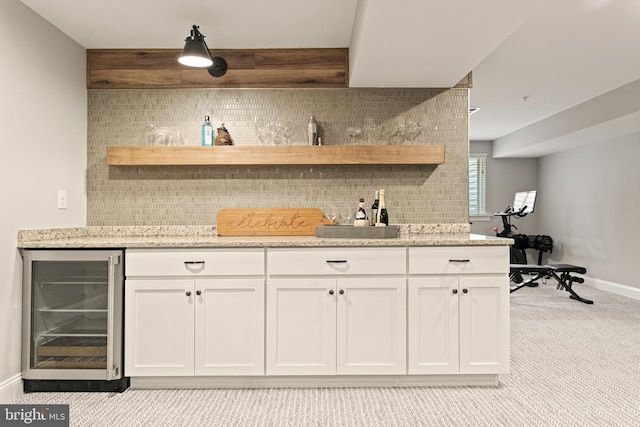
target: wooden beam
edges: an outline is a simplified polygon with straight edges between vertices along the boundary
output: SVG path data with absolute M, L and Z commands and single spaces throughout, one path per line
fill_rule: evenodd
M 268 88 L 348 88 L 348 48 L 331 48 L 329 49 L 249 49 L 245 50 L 225 49 L 212 51 L 212 56 L 221 56 L 227 61 L 228 71 L 223 77 L 217 78 L 210 75 L 207 70 L 189 67 L 179 64 L 177 59 L 182 50 L 176 49 L 91 49 L 87 51 L 87 85 L 88 89 L 159 88 L 223 88 L 227 87 Z

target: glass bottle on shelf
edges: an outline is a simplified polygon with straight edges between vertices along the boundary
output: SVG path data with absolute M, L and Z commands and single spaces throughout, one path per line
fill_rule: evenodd
M 214 130 L 212 125 L 210 121 L 210 116 L 205 116 L 205 121 L 202 126 L 202 146 L 214 146 Z

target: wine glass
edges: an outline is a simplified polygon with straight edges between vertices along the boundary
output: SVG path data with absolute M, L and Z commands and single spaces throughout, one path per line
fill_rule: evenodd
M 421 129 L 420 125 L 416 122 L 412 120 L 408 120 L 407 123 L 406 138 L 410 141 L 414 141 L 421 133 Z
M 256 115 L 253 120 L 254 128 L 254 132 L 262 144 L 269 145 L 267 136 L 266 127 L 264 120 L 259 118 Z
M 351 212 L 340 213 L 340 224 L 343 225 L 352 225 L 353 213 Z
M 372 117 L 366 117 L 364 122 L 363 129 L 367 144 L 371 144 L 373 140 L 374 133 L 376 129 L 376 125 L 375 122 Z
M 155 142 L 156 136 L 156 128 L 154 124 L 150 123 L 144 130 L 141 136 L 140 140 L 140 144 L 142 145 L 149 146 L 153 146 Z
M 175 129 L 175 133 L 173 141 L 173 145 L 178 146 L 183 146 L 184 144 L 185 137 L 184 136 L 184 130 L 181 128 Z
M 350 127 L 348 128 L 347 129 L 347 133 L 350 137 L 353 142 L 362 132 L 362 129 L 359 127 Z
M 336 224 L 337 216 L 336 209 L 332 207 L 328 208 L 326 208 L 323 212 L 324 216 L 330 221 L 330 225 L 334 225 Z

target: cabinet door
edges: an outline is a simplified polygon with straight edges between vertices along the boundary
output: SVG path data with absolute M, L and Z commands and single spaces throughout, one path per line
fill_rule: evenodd
M 460 291 L 459 295 L 460 311 L 460 373 L 469 374 L 488 374 L 508 373 L 509 369 L 510 340 L 509 333 L 509 298 L 508 277 L 501 275 L 491 276 L 460 276 Z
M 196 281 L 195 312 L 195 375 L 264 375 L 264 279 L 260 278 L 250 279 L 220 278 L 222 279 L 200 279 Z
M 429 277 L 410 278 L 408 285 L 408 374 L 447 374 L 458 373 L 459 369 L 458 349 L 459 345 L 458 334 L 458 276 L 433 276 Z
M 125 285 L 125 376 L 173 376 L 194 375 L 194 336 L 193 332 L 194 322 L 194 280 L 179 280 L 160 279 L 156 280 L 126 280 Z
M 406 374 L 406 278 L 339 278 L 337 284 L 337 374 Z
M 267 281 L 267 325 L 266 329 L 267 351 L 267 375 L 334 375 L 336 371 L 336 306 L 335 279 L 293 278 L 273 279 Z

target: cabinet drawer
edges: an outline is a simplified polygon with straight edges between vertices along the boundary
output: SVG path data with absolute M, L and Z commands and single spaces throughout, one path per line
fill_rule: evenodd
M 452 274 L 495 273 L 509 273 L 509 246 L 477 246 L 473 247 L 465 246 L 446 246 L 444 247 L 409 247 L 409 274 Z
M 126 251 L 125 273 L 127 277 L 140 276 L 198 276 L 221 275 L 264 275 L 264 248 L 243 248 L 241 249 L 204 249 L 196 250 L 186 249 L 182 250 L 172 249 L 168 250 L 160 249 L 134 249 Z
M 315 248 L 311 249 L 301 248 L 280 248 L 268 249 L 267 258 L 267 270 L 269 275 L 339 275 L 386 274 L 406 274 L 406 248 Z

